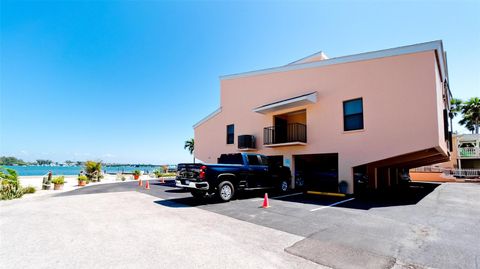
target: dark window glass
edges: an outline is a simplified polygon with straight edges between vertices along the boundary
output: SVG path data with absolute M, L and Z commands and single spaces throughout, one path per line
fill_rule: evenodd
M 222 154 L 218 160 L 218 164 L 243 164 L 243 159 L 241 154 Z
M 230 124 L 232 125 L 227 125 L 227 134 L 226 138 L 227 142 L 225 143 L 230 144 L 234 144 L 234 124 Z
M 260 163 L 259 159 L 257 155 L 247 155 L 249 165 L 260 165 Z
M 268 164 L 268 158 L 264 156 L 260 156 L 261 160 L 261 164 L 265 166 L 269 165 Z
M 343 102 L 344 118 L 344 131 L 348 131 L 362 129 L 364 128 L 363 115 L 363 109 L 362 98 Z

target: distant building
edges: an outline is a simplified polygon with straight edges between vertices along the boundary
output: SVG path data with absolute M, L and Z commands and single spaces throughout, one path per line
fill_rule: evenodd
M 453 169 L 480 169 L 480 134 L 463 134 L 459 135 L 453 135 L 453 147 L 451 160 L 447 162 L 434 165 L 442 168 Z

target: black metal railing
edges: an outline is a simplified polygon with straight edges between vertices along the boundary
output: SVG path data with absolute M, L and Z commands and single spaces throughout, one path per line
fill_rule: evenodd
M 300 142 L 307 143 L 307 134 L 306 125 L 299 123 L 292 123 L 290 124 L 273 126 L 264 128 L 264 145 L 278 144 L 285 143 L 296 142 Z
M 238 138 L 238 149 L 256 149 L 255 136 L 251 135 L 239 135 Z

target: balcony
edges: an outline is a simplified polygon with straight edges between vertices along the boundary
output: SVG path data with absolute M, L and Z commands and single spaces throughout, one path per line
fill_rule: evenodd
M 278 125 L 264 128 L 264 145 L 267 147 L 291 146 L 298 145 L 306 145 L 307 139 L 307 130 L 305 124 L 297 123 L 291 123 L 283 125 Z
M 458 157 L 461 158 L 480 158 L 480 147 L 465 147 L 461 148 L 458 148 Z

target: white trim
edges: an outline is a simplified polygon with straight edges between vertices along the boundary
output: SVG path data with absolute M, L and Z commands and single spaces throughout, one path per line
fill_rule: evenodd
M 194 123 L 193 128 L 195 128 L 199 126 L 205 122 L 212 118 L 218 114 L 222 111 L 222 107 L 219 108 L 213 112 L 208 115 L 204 118 L 195 124 Z
M 312 212 L 320 210 L 331 207 L 347 202 L 354 200 L 356 198 L 348 198 L 350 199 L 343 200 L 326 206 L 318 207 L 320 208 L 316 208 L 309 210 Z
M 439 65 L 441 72 L 442 78 L 445 78 L 445 64 L 443 46 L 441 40 L 428 42 L 382 50 L 363 53 L 327 59 L 319 61 L 297 64 L 283 66 L 247 72 L 228 75 L 220 76 L 220 80 L 224 80 L 247 77 L 257 75 L 261 75 L 279 72 L 283 72 L 297 70 L 320 67 L 338 64 L 354 62 L 401 55 L 429 51 L 433 50 L 436 51 L 437 58 L 439 61 Z
M 295 196 L 303 194 L 303 192 L 300 192 L 296 193 L 284 195 L 272 197 L 269 198 L 271 199 L 277 199 L 284 198 L 288 197 Z
M 307 143 L 301 142 L 286 142 L 288 143 L 284 143 L 272 144 L 264 145 L 264 147 L 273 147 L 290 146 L 303 146 L 307 145 Z
M 238 149 L 238 151 L 255 151 L 258 149 L 254 148 L 241 148 L 243 149 Z
M 324 59 L 325 60 L 330 58 L 322 51 L 318 51 L 320 52 L 315 53 L 300 59 L 295 61 L 288 64 L 286 65 L 291 65 L 301 63 L 309 59 L 314 58 L 318 56 L 322 56 Z
M 285 109 L 295 107 L 301 106 L 317 102 L 317 98 L 318 94 L 317 92 L 311 92 L 313 93 L 303 95 L 296 97 L 291 98 L 278 101 L 265 105 L 253 109 L 253 112 L 262 113 L 260 114 L 265 114 L 269 112 Z

